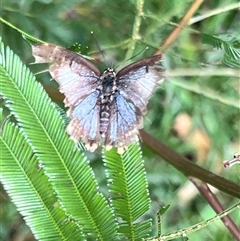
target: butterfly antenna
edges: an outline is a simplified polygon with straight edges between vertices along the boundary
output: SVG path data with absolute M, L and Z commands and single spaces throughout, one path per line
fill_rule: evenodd
M 107 66 L 110 66 L 104 55 L 104 54 L 99 44 L 98 43 L 98 42 L 92 30 L 91 33 L 93 37 L 95 43 L 103 58 L 105 63 L 106 63 Z
M 132 59 L 133 59 L 139 55 L 140 55 L 145 52 L 145 51 L 149 49 L 147 46 L 146 48 L 142 50 L 138 53 L 126 60 L 115 67 L 114 69 L 117 69 L 120 65 L 124 65 L 124 64 Z

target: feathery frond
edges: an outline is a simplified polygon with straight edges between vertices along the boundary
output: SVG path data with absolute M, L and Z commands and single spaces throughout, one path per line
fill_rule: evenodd
M 114 149 L 104 153 L 104 160 L 106 168 L 106 173 L 113 207 L 116 215 L 119 220 L 120 226 L 119 233 L 125 234 L 129 240 L 137 240 L 147 236 L 149 233 L 151 224 L 151 220 L 141 221 L 138 219 L 149 210 L 150 202 L 147 183 L 141 152 L 139 144 L 134 144 L 129 146 L 127 150 L 122 156 L 118 155 Z
M 240 67 L 240 48 L 235 46 L 235 45 L 239 45 L 239 40 L 233 37 L 225 35 L 226 36 L 217 36 L 204 33 L 201 34 L 203 43 L 210 45 L 214 48 L 220 49 L 224 51 L 223 62 L 231 67 L 238 68 Z
M 8 122 L 4 126 L 4 130 L 2 136 L 0 136 L 0 150 L 1 154 L 0 169 L 0 179 L 4 187 L 31 229 L 37 239 L 49 241 L 50 240 L 79 240 L 82 236 L 81 231 L 74 222 L 68 221 L 65 213 L 57 203 L 57 199 L 53 189 L 47 178 L 39 164 L 39 160 L 34 153 L 24 137 L 23 130 L 19 130 L 17 126 Z
M 1 80 L 0 93 L 6 101 L 6 105 L 17 120 L 36 155 L 42 162 L 46 173 L 57 194 L 60 204 L 70 217 L 78 221 L 82 227 L 84 232 L 90 233 L 93 237 L 97 237 L 100 240 L 107 240 L 111 239 L 116 231 L 116 223 L 111 209 L 106 200 L 98 190 L 98 186 L 93 172 L 85 156 L 79 151 L 75 151 L 76 147 L 65 132 L 63 120 L 54 105 L 48 97 L 40 84 L 36 82 L 34 77 L 26 67 L 22 64 L 20 60 L 7 46 L 6 50 L 1 43 L 0 68 Z

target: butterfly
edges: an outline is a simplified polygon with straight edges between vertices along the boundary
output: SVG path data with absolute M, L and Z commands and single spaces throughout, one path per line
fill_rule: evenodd
M 85 145 L 86 149 L 92 152 L 101 144 L 109 151 L 112 147 L 117 147 L 118 153 L 122 154 L 127 147 L 134 142 L 138 141 L 139 129 L 143 128 L 143 117 L 147 111 L 147 104 L 154 91 L 163 81 L 163 75 L 164 69 L 159 65 L 162 55 L 156 55 L 140 60 L 125 67 L 116 73 L 114 69 L 110 68 L 105 69 L 102 74 L 95 65 L 85 58 L 78 54 L 59 46 L 55 45 L 38 43 L 32 46 L 32 53 L 35 59 L 35 63 L 50 63 L 49 72 L 52 77 L 59 85 L 59 91 L 65 95 L 64 104 L 68 109 L 67 114 L 71 120 L 66 130 L 72 140 L 78 143 L 80 139 Z

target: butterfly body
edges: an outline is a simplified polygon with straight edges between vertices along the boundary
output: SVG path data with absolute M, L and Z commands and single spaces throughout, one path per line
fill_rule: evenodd
M 67 114 L 71 119 L 66 131 L 75 142 L 82 140 L 88 150 L 94 151 L 101 142 L 107 149 L 114 147 L 118 147 L 118 152 L 122 153 L 125 147 L 138 140 L 138 130 L 143 128 L 143 116 L 147 111 L 146 107 L 149 100 L 157 86 L 163 81 L 163 68 L 157 65 L 161 58 L 161 55 L 152 56 L 148 58 L 141 60 L 127 66 L 116 73 L 113 69 L 108 68 L 101 74 L 97 67 L 85 58 L 62 47 L 48 44 L 37 44 L 32 46 L 33 55 L 35 58 L 35 63 L 51 63 L 49 71 L 53 79 L 58 82 L 60 90 L 65 96 L 64 105 L 69 107 Z
M 100 85 L 98 89 L 100 90 L 100 130 L 99 130 L 102 137 L 105 137 L 109 124 L 110 117 L 111 113 L 111 109 L 113 108 L 113 104 L 115 100 L 116 96 L 117 91 L 118 93 L 116 74 L 114 70 L 110 68 L 107 68 L 99 79 Z

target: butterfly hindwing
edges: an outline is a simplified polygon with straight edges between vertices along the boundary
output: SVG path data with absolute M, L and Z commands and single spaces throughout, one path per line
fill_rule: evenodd
M 81 139 L 89 150 L 94 151 L 97 147 L 100 141 L 99 124 L 100 126 L 99 119 L 99 115 L 100 107 L 98 101 L 99 95 L 99 91 L 95 91 L 89 95 L 76 106 L 74 108 L 70 107 L 67 113 L 71 120 L 67 128 L 67 133 L 70 135 L 71 139 L 77 142 Z
M 108 149 L 114 146 L 118 147 L 118 152 L 122 152 L 123 148 L 127 147 L 130 144 L 134 142 L 138 139 L 138 128 L 141 128 L 142 126 L 141 118 L 137 115 L 138 111 L 133 103 L 127 101 L 124 97 L 119 94 L 116 94 L 114 103 L 111 109 L 111 115 L 109 123 L 109 127 L 106 135 L 105 144 Z

